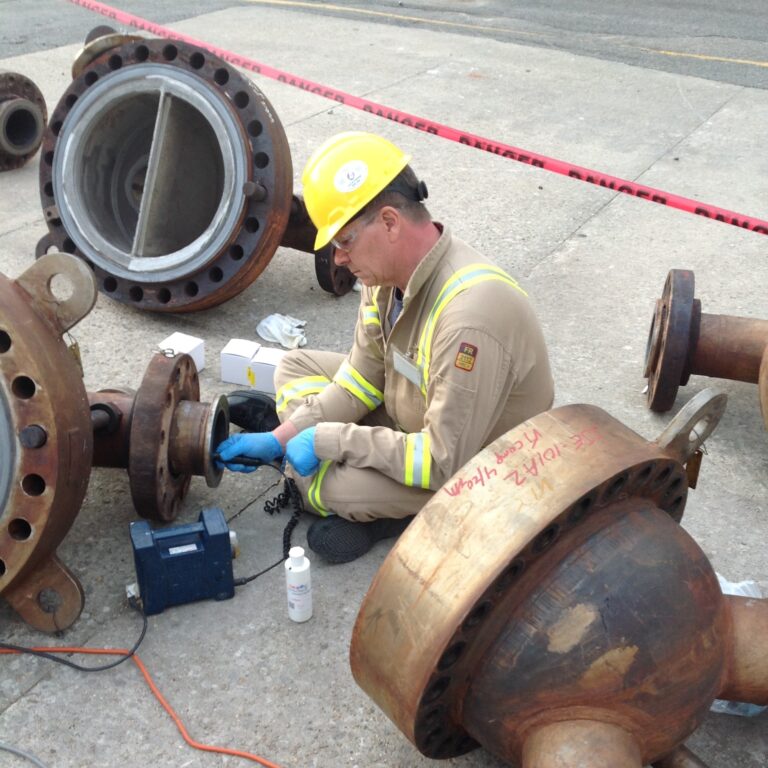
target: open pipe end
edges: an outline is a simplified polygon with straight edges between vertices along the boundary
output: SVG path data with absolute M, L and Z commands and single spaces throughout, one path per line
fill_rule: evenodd
M 30 157 L 37 151 L 40 146 L 45 128 L 45 117 L 42 110 L 38 105 L 26 98 L 16 98 L 0 103 L 0 153 L 15 158 Z

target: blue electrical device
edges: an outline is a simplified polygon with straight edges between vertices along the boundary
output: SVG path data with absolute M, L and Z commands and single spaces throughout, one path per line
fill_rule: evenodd
M 221 508 L 203 509 L 197 523 L 179 525 L 153 531 L 145 520 L 130 523 L 130 532 L 140 596 L 145 615 L 161 614 L 165 608 L 205 599 L 225 600 L 234 597 L 234 582 L 232 565 L 233 545 L 229 529 Z

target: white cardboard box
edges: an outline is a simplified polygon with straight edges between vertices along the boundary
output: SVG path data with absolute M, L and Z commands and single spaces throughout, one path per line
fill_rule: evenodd
M 230 339 L 221 352 L 220 359 L 222 381 L 254 387 L 255 383 L 255 375 L 250 365 L 252 359 L 258 352 L 261 346 L 258 342 L 242 339 Z
M 205 366 L 205 359 L 204 340 L 196 337 L 179 332 L 175 332 L 159 343 L 158 347 L 161 351 L 172 350 L 174 354 L 186 353 L 192 357 L 198 371 L 202 371 Z
M 265 347 L 262 346 L 255 354 L 250 361 L 250 368 L 254 377 L 254 382 L 252 385 L 256 390 L 272 394 L 276 392 L 274 380 L 275 368 L 286 351 L 281 349 Z

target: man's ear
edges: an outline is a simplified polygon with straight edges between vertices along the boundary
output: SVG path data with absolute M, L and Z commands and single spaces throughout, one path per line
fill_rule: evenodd
M 380 212 L 387 233 L 390 239 L 396 239 L 400 232 L 401 224 L 401 219 L 400 212 L 396 209 L 390 206 L 384 206 Z

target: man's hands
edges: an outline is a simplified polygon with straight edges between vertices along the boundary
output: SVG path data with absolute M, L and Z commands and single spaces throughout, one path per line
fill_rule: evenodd
M 315 473 L 319 467 L 320 461 L 315 452 L 314 445 L 315 427 L 311 427 L 304 430 L 287 442 L 286 450 L 286 458 L 294 467 L 301 476 L 307 476 Z
M 217 448 L 217 461 L 231 471 L 248 473 L 254 471 L 257 467 L 244 465 L 235 461 L 238 456 L 246 457 L 268 463 L 282 456 L 284 452 L 280 442 L 272 432 L 264 433 L 241 433 L 233 435 L 221 442 Z M 309 476 L 316 472 L 320 463 L 314 449 L 315 426 L 304 430 L 288 440 L 285 451 L 286 458 L 301 476 Z
M 267 463 L 283 456 L 283 448 L 275 436 L 270 432 L 263 433 L 241 433 L 233 435 L 221 442 L 217 448 L 220 462 L 231 471 L 248 473 L 254 471 L 256 467 L 230 462 L 238 456 L 242 456 L 258 460 Z

